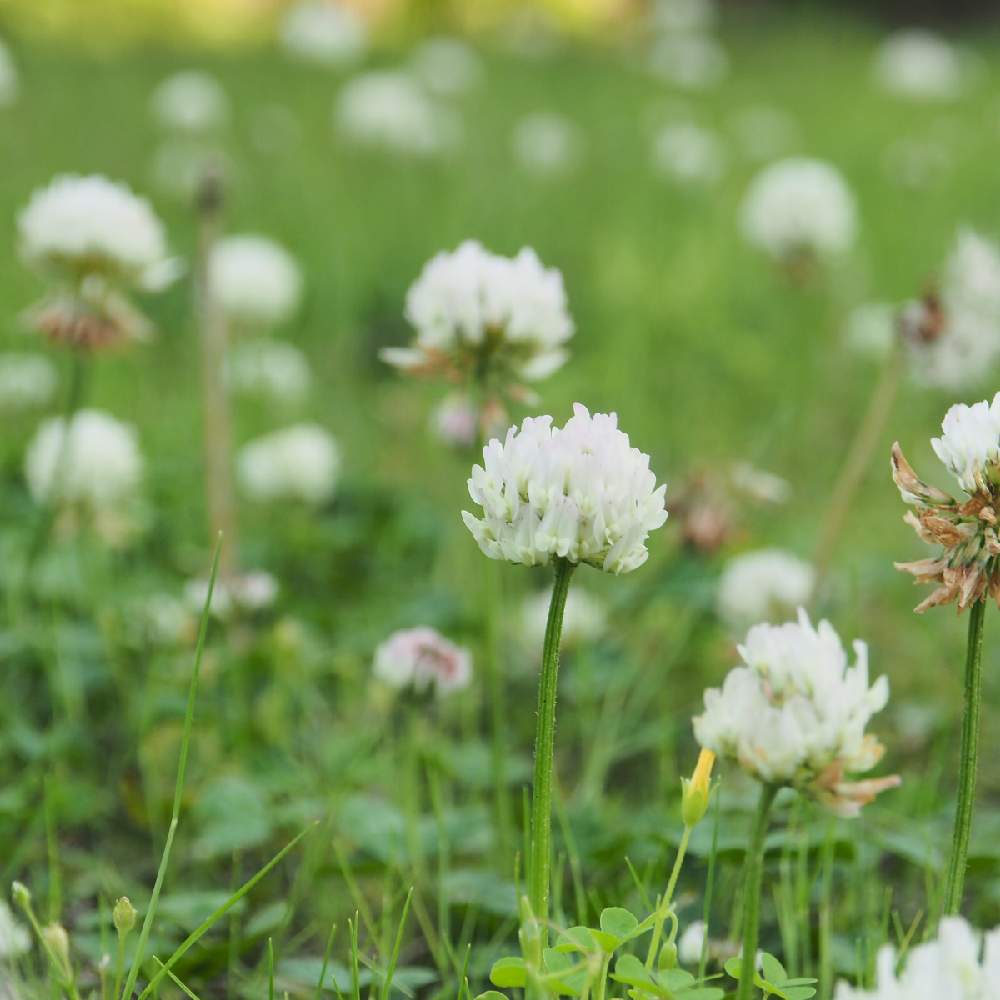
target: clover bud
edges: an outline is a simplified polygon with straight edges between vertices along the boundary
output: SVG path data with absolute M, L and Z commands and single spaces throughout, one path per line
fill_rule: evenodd
M 42 929 L 42 938 L 49 951 L 56 956 L 64 968 L 69 968 L 70 964 L 69 951 L 69 940 L 68 933 L 60 923 L 52 923 Z
M 667 941 L 662 947 L 658 957 L 658 968 L 661 970 L 669 970 L 677 967 L 678 963 L 678 952 L 676 944 L 672 941 Z
M 682 819 L 686 827 L 692 828 L 698 824 L 704 816 L 708 808 L 710 793 L 711 774 L 716 755 L 710 750 L 702 749 L 691 779 L 682 779 Z
M 123 896 L 116 901 L 112 915 L 114 925 L 119 935 L 124 937 L 134 928 L 137 917 L 137 912 L 127 897 Z
M 13 881 L 11 890 L 13 899 L 16 904 L 24 910 L 29 910 L 31 903 L 31 894 L 27 887 L 22 883 L 18 881 Z

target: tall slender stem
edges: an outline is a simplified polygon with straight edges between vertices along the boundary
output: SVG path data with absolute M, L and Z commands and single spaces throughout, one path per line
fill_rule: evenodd
M 497 850 L 502 864 L 506 867 L 511 839 L 511 812 L 507 783 L 505 734 L 507 723 L 506 694 L 500 656 L 500 623 L 502 607 L 502 588 L 501 565 L 492 561 L 484 569 L 485 599 L 485 612 L 484 674 L 489 717 L 491 745 L 491 768 L 494 792 L 494 804 L 497 835 Z
M 962 902 L 975 797 L 981 708 L 982 653 L 985 600 L 978 600 L 972 607 L 969 618 L 965 678 L 965 699 L 962 732 L 958 796 L 955 818 L 952 849 L 948 867 L 944 903 L 944 915 L 959 914 Z
M 559 650 L 565 606 L 574 564 L 559 558 L 555 564 L 555 575 L 545 634 L 541 670 L 539 681 L 530 834 L 529 897 L 534 917 L 539 921 L 543 948 L 546 939 L 549 908 L 551 852 L 551 819 Z
M 663 925 L 669 913 L 673 897 L 689 844 L 692 827 L 685 825 L 666 890 L 658 902 L 656 913 L 656 918 L 645 964 L 647 969 L 652 969 L 662 934 Z
M 759 934 L 759 909 L 763 867 L 764 843 L 768 827 L 770 810 L 777 792 L 777 786 L 765 784 L 762 788 L 746 860 L 743 908 L 742 958 L 737 1000 L 750 1000 L 754 988 L 755 964 Z
M 814 557 L 815 579 L 812 598 L 818 597 L 840 540 L 849 513 L 871 462 L 897 393 L 904 360 L 902 345 L 897 338 L 873 389 L 864 415 L 851 443 L 834 485 Z

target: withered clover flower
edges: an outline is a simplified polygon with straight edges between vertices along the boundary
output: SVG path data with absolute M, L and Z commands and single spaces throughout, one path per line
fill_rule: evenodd
M 938 555 L 912 562 L 896 563 L 896 568 L 912 574 L 921 583 L 937 583 L 937 588 L 914 609 L 919 613 L 936 606 L 956 602 L 960 613 L 988 595 L 1000 603 L 1000 538 L 996 529 L 1000 507 L 1000 392 L 991 402 L 983 401 L 973 405 L 957 404 L 950 408 L 942 422 L 943 436 L 931 440 L 935 453 L 955 476 L 966 497 L 957 499 L 920 479 L 904 456 L 897 441 L 892 448 L 892 475 L 904 501 L 913 507 L 904 517 L 924 542 L 942 548 Z

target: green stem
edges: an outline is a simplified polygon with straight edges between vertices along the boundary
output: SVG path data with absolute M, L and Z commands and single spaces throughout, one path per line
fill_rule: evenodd
M 759 934 L 759 909 L 763 867 L 764 843 L 767 830 L 770 810 L 777 792 L 777 786 L 765 784 L 762 789 L 747 854 L 745 875 L 744 894 L 742 958 L 737 1000 L 750 1000 L 754 988 L 755 964 Z
M 952 849 L 948 868 L 944 904 L 944 915 L 959 914 L 962 902 L 975 797 L 981 708 L 982 653 L 985 600 L 978 600 L 972 607 L 969 620 L 965 677 L 965 700 L 962 733 L 958 797 L 955 819 Z
M 685 826 L 665 893 L 657 905 L 657 916 L 645 964 L 647 969 L 652 969 L 662 932 L 663 925 L 669 912 L 672 900 L 689 843 L 692 827 Z
M 500 624 L 503 601 L 502 597 L 500 565 L 491 562 L 485 569 L 485 640 L 484 677 L 489 709 L 491 747 L 491 767 L 494 790 L 494 802 L 497 836 L 497 851 L 502 864 L 506 869 L 512 825 L 506 773 L 506 739 L 507 713 L 504 681 L 501 668 L 500 647 Z
M 547 935 L 547 924 L 549 912 L 551 850 L 551 819 L 559 650 L 565 606 L 574 565 L 562 558 L 555 562 L 555 575 L 545 634 L 538 694 L 530 836 L 529 897 L 533 914 L 539 922 L 543 948 Z

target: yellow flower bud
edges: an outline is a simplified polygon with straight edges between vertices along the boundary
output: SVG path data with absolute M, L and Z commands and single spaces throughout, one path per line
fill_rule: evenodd
M 112 916 L 114 925 L 118 933 L 123 936 L 128 934 L 135 925 L 137 917 L 137 912 L 127 897 L 123 896 L 117 900 L 113 910 Z
M 691 779 L 682 779 L 682 819 L 686 827 L 692 828 L 703 818 L 708 808 L 710 791 L 711 775 L 716 756 L 714 752 L 702 748 Z

